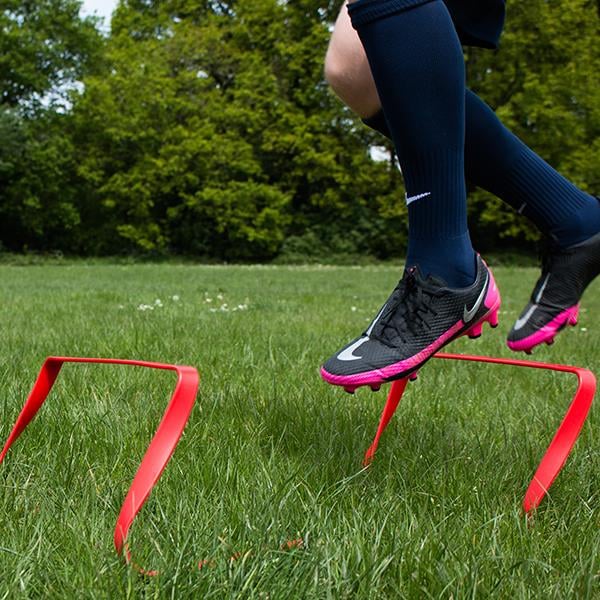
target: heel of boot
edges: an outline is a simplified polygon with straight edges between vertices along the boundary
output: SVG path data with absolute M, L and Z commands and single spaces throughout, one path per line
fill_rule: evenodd
M 483 322 L 480 322 L 467 331 L 467 334 L 470 339 L 476 339 L 480 337 L 481 337 L 482 333 L 483 326 Z
M 494 328 L 498 327 L 499 323 L 499 308 L 493 309 L 490 313 L 484 320 L 489 323 L 492 328 Z
M 472 339 L 477 339 L 482 335 L 483 325 L 486 321 L 493 329 L 497 327 L 499 323 L 498 313 L 499 311 L 499 307 L 494 309 L 487 315 L 478 323 L 469 329 L 467 332 L 468 337 Z

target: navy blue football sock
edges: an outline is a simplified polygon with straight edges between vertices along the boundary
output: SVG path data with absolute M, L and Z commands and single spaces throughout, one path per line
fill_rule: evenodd
M 582 191 L 566 179 L 544 161 L 503 125 L 492 110 L 474 93 L 467 91 L 466 100 L 466 127 L 465 166 L 468 180 L 498 196 L 534 222 L 542 232 L 550 236 L 562 247 L 567 247 L 584 241 L 600 231 L 600 204 L 597 199 Z
M 462 49 L 449 14 L 442 0 L 359 0 L 349 6 L 349 12 L 366 52 L 399 159 L 406 187 L 409 223 L 408 265 L 417 265 L 424 276 L 431 275 L 444 279 L 449 286 L 462 287 L 472 284 L 475 277 L 475 256 L 467 229 L 466 190 L 464 171 L 465 73 Z
M 467 181 L 493 193 L 533 221 L 541 231 L 555 240 L 563 248 L 585 241 L 600 231 L 600 202 L 571 183 L 538 156 L 504 126 L 492 110 L 473 91 L 467 90 L 465 112 L 466 127 L 465 150 L 465 171 Z M 391 140 L 391 135 L 384 115 L 382 111 L 362 121 Z

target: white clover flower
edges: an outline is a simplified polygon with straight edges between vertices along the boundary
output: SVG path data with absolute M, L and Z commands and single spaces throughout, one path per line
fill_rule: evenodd
M 351 309 L 352 312 L 356 312 L 357 311 L 357 307 L 356 306 L 352 306 Z
M 178 295 L 174 295 L 171 297 L 172 301 L 177 302 L 180 300 L 180 296 Z

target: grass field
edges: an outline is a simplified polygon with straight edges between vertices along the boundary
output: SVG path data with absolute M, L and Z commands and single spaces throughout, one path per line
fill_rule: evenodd
M 523 494 L 576 388 L 573 376 L 506 367 L 431 361 L 409 388 L 371 469 L 361 469 L 361 458 L 374 433 L 386 393 L 361 390 L 352 397 L 321 382 L 317 368 L 337 347 L 362 331 L 397 282 L 399 267 L 319 268 L 72 264 L 63 266 L 1 267 L 0 438 L 4 442 L 46 355 L 110 356 L 194 365 L 202 372 L 198 402 L 172 461 L 132 529 L 131 542 L 137 563 L 162 571 L 157 578 L 145 579 L 123 564 L 112 548 L 112 531 L 121 502 L 174 386 L 173 374 L 113 366 L 66 365 L 46 405 L 0 466 L 0 598 L 382 598 L 600 598 L 600 411 L 595 407 L 569 461 L 529 527 L 520 509 Z M 553 347 L 540 348 L 534 359 L 586 366 L 600 373 L 599 282 L 588 290 L 579 326 L 564 333 Z M 503 338 L 530 293 L 537 271 L 502 267 L 495 273 L 504 298 L 500 327 L 476 341 L 460 339 L 449 347 L 454 351 L 509 357 Z M 282 543 L 302 537 L 305 547 L 283 552 Z M 203 558 L 213 563 L 199 571 L 195 566 Z

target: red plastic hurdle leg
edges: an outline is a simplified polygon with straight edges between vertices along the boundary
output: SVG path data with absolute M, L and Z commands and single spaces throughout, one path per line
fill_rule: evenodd
M 434 356 L 435 358 L 499 364 L 564 372 L 575 374 L 578 379 L 578 386 L 573 399 L 528 488 L 523 501 L 523 508 L 527 514 L 537 508 L 562 468 L 577 439 L 589 412 L 596 389 L 596 379 L 593 373 L 587 369 L 577 367 L 529 361 L 466 355 L 439 353 Z M 382 434 L 389 423 L 402 397 L 407 383 L 407 379 L 393 381 L 374 441 L 367 451 L 363 462 L 365 466 L 372 462 Z
M 120 511 L 114 531 L 114 543 L 117 554 L 123 555 L 128 564 L 131 560 L 131 555 L 126 543 L 126 539 L 132 523 L 142 507 L 166 466 L 183 432 L 196 398 L 199 382 L 199 376 L 197 370 L 191 367 L 133 360 L 61 357 L 48 357 L 44 363 L 31 392 L 16 422 L 0 455 L 0 465 L 11 446 L 34 417 L 46 399 L 64 363 L 94 363 L 128 365 L 175 371 L 178 377 L 176 386 L 162 419 L 137 471 Z M 145 571 L 137 567 L 143 574 L 154 575 L 157 571 Z
M 393 382 L 382 413 L 377 431 L 373 442 L 365 454 L 363 462 L 363 466 L 369 466 L 374 458 L 381 436 L 387 427 L 395 412 L 403 395 L 404 391 L 409 380 L 407 377 Z

